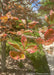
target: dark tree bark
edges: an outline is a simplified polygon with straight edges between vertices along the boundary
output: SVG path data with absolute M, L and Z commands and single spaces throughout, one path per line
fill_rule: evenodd
M 1 42 L 1 63 L 2 71 L 5 71 L 6 69 L 6 41 L 5 40 Z M 3 9 L 4 5 L 3 7 L 3 2 L 4 4 L 6 0 L 2 0 L 4 1 L 0 0 L 2 12 L 2 15 L 5 15 L 6 11 L 4 10 Z
M 2 71 L 5 71 L 6 69 L 6 65 L 5 67 L 6 63 L 6 41 L 2 41 L 1 44 L 1 50 L 2 48 L 1 53 L 1 57 L 2 57 L 1 61 Z

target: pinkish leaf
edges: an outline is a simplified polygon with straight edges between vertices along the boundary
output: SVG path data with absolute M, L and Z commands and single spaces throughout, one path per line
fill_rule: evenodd
M 24 36 L 21 37 L 21 42 L 24 48 L 26 47 L 27 43 L 27 38 Z
M 38 49 L 36 45 L 34 46 L 35 45 L 31 45 L 27 48 L 26 52 L 27 51 L 30 53 L 35 53 L 37 50 Z

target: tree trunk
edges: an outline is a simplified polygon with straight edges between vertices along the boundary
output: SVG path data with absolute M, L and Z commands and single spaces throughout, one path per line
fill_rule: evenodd
M 2 48 L 1 52 L 1 56 L 2 60 L 1 58 L 1 63 L 2 71 L 5 71 L 6 69 L 6 65 L 5 67 L 6 63 L 6 41 L 2 41 L 1 44 L 1 50 Z
M 5 40 L 1 42 L 1 67 L 2 67 L 2 71 L 5 71 L 6 70 L 6 41 Z M 7 2 L 7 0 L 0 0 L 0 3 L 1 3 L 2 15 L 5 15 L 6 12 L 5 10 L 3 10 L 3 7 L 5 7 L 3 6 L 3 3 L 6 3 Z M 9 1 L 9 0 L 8 0 Z

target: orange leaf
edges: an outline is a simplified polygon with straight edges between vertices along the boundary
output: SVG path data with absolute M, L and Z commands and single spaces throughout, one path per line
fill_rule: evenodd
M 9 54 L 12 59 L 17 60 L 19 59 L 18 53 L 19 55 L 19 53 L 15 51 L 10 51 Z
M 8 21 L 8 17 L 6 16 L 2 16 L 1 18 L 0 16 L 1 22 L 7 22 Z
M 22 50 L 19 45 L 9 42 L 8 43 L 16 49 L 20 50 L 21 52 Z
M 20 59 L 21 60 L 25 59 L 25 55 L 23 53 L 14 51 L 10 51 L 9 54 L 12 59 L 16 60 Z
M 9 33 L 13 34 L 13 35 L 17 33 L 15 32 L 9 31 Z

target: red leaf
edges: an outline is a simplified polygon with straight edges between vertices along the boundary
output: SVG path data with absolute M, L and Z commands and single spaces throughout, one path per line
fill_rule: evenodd
M 54 41 L 54 37 L 52 38 L 51 38 L 45 41 L 44 44 L 45 45 L 49 45 L 53 43 Z
M 36 39 L 36 43 L 41 44 L 45 43 L 44 42 L 44 40 L 43 39 L 39 37 L 39 38 Z
M 54 31 L 51 27 L 51 29 L 49 29 L 45 32 L 44 36 L 46 40 L 50 38 L 53 38 L 54 36 Z

